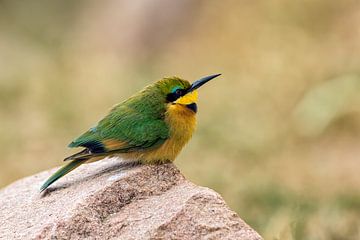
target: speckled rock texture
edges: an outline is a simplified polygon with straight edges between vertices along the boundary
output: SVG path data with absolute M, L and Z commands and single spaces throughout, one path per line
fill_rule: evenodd
M 40 184 L 56 170 L 47 171 L 19 180 L 0 191 L 0 239 L 133 239 L 233 239 L 255 240 L 262 238 L 233 212 L 226 205 L 220 195 L 210 189 L 197 186 L 186 180 L 176 167 L 172 163 L 159 166 L 130 166 L 119 159 L 114 158 L 83 165 L 57 182 L 42 194 L 39 193 Z

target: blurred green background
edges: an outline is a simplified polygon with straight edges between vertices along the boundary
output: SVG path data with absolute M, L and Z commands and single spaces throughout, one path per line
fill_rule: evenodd
M 198 184 L 215 189 L 237 213 L 266 239 L 360 239 L 360 93 L 360 2 L 356 0 L 285 0 L 167 1 L 163 0 L 143 1 L 0 1 L 0 187 L 4 186 L 17 179 L 61 164 L 62 159 L 71 153 L 66 147 L 69 142 L 99 120 L 112 105 L 123 100 L 146 85 L 164 76 L 176 75 L 192 81 L 202 76 L 220 72 L 224 75 L 200 90 L 200 96 L 197 131 L 191 142 L 177 159 L 176 164 L 188 179 Z

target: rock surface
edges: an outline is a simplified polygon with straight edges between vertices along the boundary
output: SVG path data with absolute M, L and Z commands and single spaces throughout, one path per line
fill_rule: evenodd
M 186 180 L 172 163 L 159 166 L 129 166 L 115 158 L 83 165 L 57 182 L 41 195 L 38 190 L 41 184 L 55 169 L 19 180 L 0 191 L 0 239 L 169 239 L 262 239 L 259 235 L 226 206 L 219 194 L 207 188 L 197 186 Z

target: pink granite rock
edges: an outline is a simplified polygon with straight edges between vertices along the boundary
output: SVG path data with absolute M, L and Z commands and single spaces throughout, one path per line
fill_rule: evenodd
M 262 238 L 232 211 L 227 207 L 220 195 L 210 189 L 197 186 L 186 180 L 172 163 L 159 166 L 127 166 L 117 158 L 84 165 L 61 179 L 41 195 L 38 190 L 41 184 L 55 169 L 47 171 L 19 180 L 0 191 L 0 239 L 169 239 L 242 239 L 253 240 Z

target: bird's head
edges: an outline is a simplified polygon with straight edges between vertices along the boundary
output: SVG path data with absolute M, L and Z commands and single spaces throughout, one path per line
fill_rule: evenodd
M 166 98 L 166 102 L 175 105 L 181 105 L 185 106 L 191 110 L 196 113 L 197 111 L 197 105 L 198 94 L 197 89 L 209 81 L 221 75 L 222 74 L 209 75 L 211 76 L 204 77 L 196 81 L 191 84 L 187 81 L 177 77 L 171 77 L 165 78 L 161 80 L 157 83 Z

